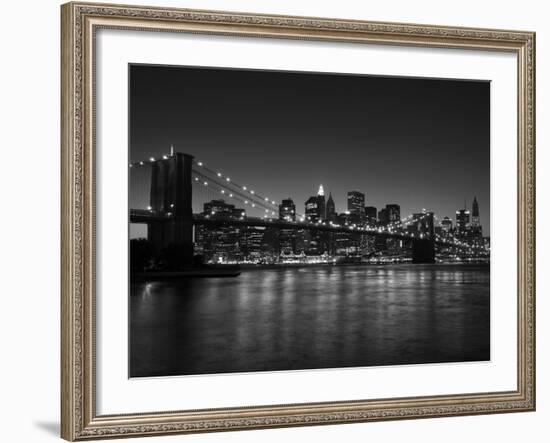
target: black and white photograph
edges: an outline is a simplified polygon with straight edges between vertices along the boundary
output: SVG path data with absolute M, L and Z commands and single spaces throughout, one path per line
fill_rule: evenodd
M 380 76 L 352 74 L 133 64 L 129 65 L 129 178 L 128 182 L 129 302 L 129 377 L 148 377 L 452 363 L 491 361 L 490 240 L 491 223 L 490 166 L 490 81 Z

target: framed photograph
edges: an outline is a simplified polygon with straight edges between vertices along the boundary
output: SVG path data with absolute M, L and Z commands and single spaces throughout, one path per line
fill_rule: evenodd
M 530 32 L 81 3 L 62 5 L 62 438 L 76 440 L 528 411 L 535 410 L 535 34 Z

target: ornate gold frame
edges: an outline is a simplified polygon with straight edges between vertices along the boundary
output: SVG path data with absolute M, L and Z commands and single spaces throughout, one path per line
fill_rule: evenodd
M 70 441 L 103 438 L 341 423 L 522 411 L 533 411 L 535 407 L 535 33 L 526 32 L 296 17 L 99 4 L 69 3 L 62 6 L 62 57 L 61 61 L 62 83 L 62 213 L 61 386 L 61 436 Z M 98 416 L 95 411 L 94 324 L 95 270 L 94 175 L 94 32 L 102 27 L 157 31 L 199 33 L 296 39 L 507 51 L 517 54 L 518 64 L 518 377 L 516 391 L 457 395 L 301 404 L 120 415 Z

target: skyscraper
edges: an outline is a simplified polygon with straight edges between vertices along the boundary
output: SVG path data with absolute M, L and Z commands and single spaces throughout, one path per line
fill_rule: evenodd
M 389 220 L 388 210 L 386 208 L 382 208 L 378 213 L 378 221 L 380 225 L 384 226 L 388 224 Z
M 370 225 L 375 225 L 377 221 L 377 208 L 372 206 L 366 206 L 365 209 L 366 222 Z
M 296 231 L 292 229 L 281 229 L 279 233 L 279 249 L 281 254 L 290 254 L 296 252 Z M 279 219 L 287 221 L 295 221 L 296 217 L 295 205 L 292 199 L 288 198 L 283 200 L 279 207 Z
M 330 192 L 329 195 L 328 199 L 326 203 L 326 219 L 329 221 L 335 222 L 337 217 L 335 205 L 334 201 Z
M 462 237 L 467 236 L 470 225 L 470 212 L 465 209 L 460 209 L 456 211 L 456 224 L 457 234 Z
M 365 195 L 358 191 L 349 191 L 347 194 L 347 208 L 351 216 L 351 220 L 353 223 L 362 224 L 364 223 L 366 217 L 364 208 L 365 206 Z
M 476 196 L 474 199 L 472 205 L 472 212 L 471 231 L 473 237 L 482 237 L 482 227 L 480 223 L 479 207 Z
M 472 226 L 478 226 L 480 225 L 479 208 L 478 202 L 476 197 L 475 196 L 472 205 Z
M 198 250 L 202 252 L 205 262 L 225 262 L 242 258 L 242 252 L 240 246 L 240 239 L 241 229 L 235 226 L 227 225 L 222 225 L 213 227 L 203 226 L 197 227 L 195 234 L 195 242 Z M 202 215 L 209 218 L 229 218 L 238 219 L 246 216 L 245 210 L 228 203 L 220 199 L 215 199 L 205 203 L 204 202 Z
M 320 210 L 320 216 L 322 220 L 326 219 L 326 206 L 324 192 L 323 185 L 321 184 L 318 191 L 317 197 Z
M 442 231 L 446 233 L 449 233 L 452 229 L 453 224 L 451 219 L 449 217 L 445 216 L 441 221 L 440 223 L 441 225 Z
M 279 219 L 289 221 L 295 221 L 296 215 L 295 205 L 292 199 L 288 198 L 283 200 L 279 207 Z
M 317 196 L 311 196 L 305 203 L 305 213 L 306 219 L 312 222 L 316 222 L 321 221 L 326 219 L 326 206 L 323 187 L 321 184 Z
M 400 222 L 401 218 L 400 217 L 400 206 L 397 204 L 387 204 L 386 207 L 387 214 L 389 223 L 396 223 Z

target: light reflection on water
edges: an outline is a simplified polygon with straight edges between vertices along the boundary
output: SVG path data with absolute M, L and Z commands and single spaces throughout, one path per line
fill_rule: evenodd
M 148 376 L 321 368 L 489 360 L 489 267 L 474 265 L 394 265 L 390 266 L 347 266 L 245 270 L 239 277 L 192 279 L 131 284 L 131 376 Z

